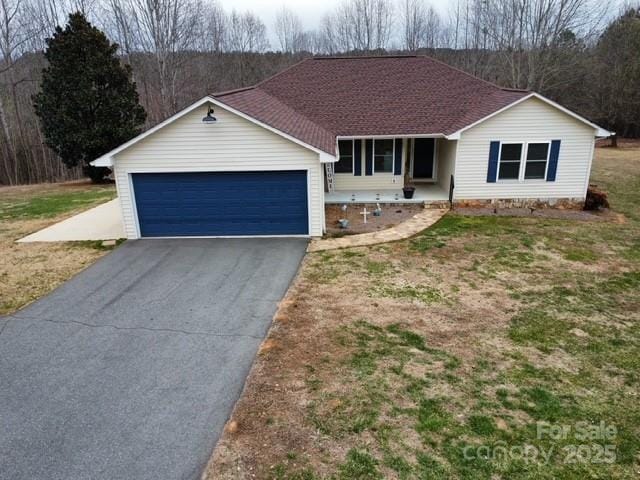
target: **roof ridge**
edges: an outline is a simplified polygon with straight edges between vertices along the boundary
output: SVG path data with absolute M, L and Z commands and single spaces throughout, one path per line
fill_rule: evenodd
M 294 63 L 270 76 L 252 85 L 244 87 L 228 90 L 210 94 L 215 97 L 217 97 L 237 93 L 248 90 L 258 88 L 264 83 L 276 77 L 277 77 L 291 69 L 307 61 L 312 59 L 314 57 L 308 57 Z
M 358 56 L 354 55 L 336 56 L 315 56 L 310 59 L 317 60 L 345 60 L 368 59 L 374 59 L 397 58 L 415 58 L 420 55 L 414 54 L 389 54 L 387 55 L 366 55 Z
M 214 97 L 219 97 L 223 96 L 253 89 L 255 86 L 251 85 L 253 86 L 242 87 L 234 89 L 227 90 L 219 92 L 211 93 L 210 95 Z
M 305 58 L 301 59 L 303 60 L 298 61 L 274 74 L 262 80 L 254 85 L 254 87 L 258 87 L 263 84 L 279 76 L 305 62 L 313 59 L 313 57 L 309 57 Z
M 214 93 L 211 95 L 217 97 L 249 90 L 254 88 L 258 88 L 265 83 L 281 75 L 305 62 L 313 60 L 349 60 L 372 59 L 403 58 L 424 58 L 430 60 L 473 79 L 484 83 L 494 88 L 505 91 L 529 93 L 529 90 L 501 86 L 493 82 L 484 79 L 467 72 L 458 67 L 456 67 L 434 57 L 423 54 L 409 54 L 405 55 L 399 54 L 391 55 L 374 55 L 352 56 L 328 56 L 324 57 L 318 56 L 308 57 L 301 60 L 262 80 L 255 84 L 250 86 Z
M 453 66 L 441 60 L 435 58 L 431 56 L 422 54 L 424 55 L 420 55 L 420 56 L 428 59 L 447 67 L 452 70 L 456 71 L 465 75 L 473 79 L 487 84 L 497 89 L 501 90 L 505 90 L 506 88 L 499 85 L 493 82 L 484 79 L 467 72 L 458 67 Z
M 533 91 L 526 89 L 515 88 L 507 87 L 501 87 L 502 90 L 510 92 L 515 92 L 530 93 Z

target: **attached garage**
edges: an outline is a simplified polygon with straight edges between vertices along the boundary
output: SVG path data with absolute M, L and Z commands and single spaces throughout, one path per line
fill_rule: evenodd
M 279 235 L 309 235 L 307 195 L 307 171 L 294 171 L 162 173 L 142 173 L 132 174 L 132 181 L 141 237 Z
M 94 162 L 98 166 L 108 166 L 113 170 L 121 206 L 124 228 L 129 239 L 163 237 L 270 236 L 322 236 L 324 228 L 324 203 L 323 162 L 336 161 L 334 157 L 218 102 L 209 96 Z M 216 122 L 207 124 L 203 119 L 213 105 Z

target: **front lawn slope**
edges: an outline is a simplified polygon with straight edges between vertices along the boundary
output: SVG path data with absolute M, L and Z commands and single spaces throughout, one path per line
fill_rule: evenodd
M 600 187 L 608 190 L 615 213 L 597 221 L 535 218 L 461 216 L 451 213 L 422 234 L 403 242 L 308 255 L 298 280 L 280 310 L 233 417 L 234 423 L 222 440 L 209 467 L 209 479 L 259 478 L 264 479 L 627 479 L 638 478 L 640 437 L 640 214 L 640 149 L 599 149 L 593 177 Z M 587 424 L 616 428 L 607 438 L 575 438 L 576 429 Z M 571 430 L 566 436 L 551 438 L 544 425 Z

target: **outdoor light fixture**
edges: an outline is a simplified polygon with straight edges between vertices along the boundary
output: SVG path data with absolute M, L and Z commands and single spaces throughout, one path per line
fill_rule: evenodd
M 209 125 L 207 124 L 212 124 L 216 122 L 217 121 L 216 117 L 213 116 L 214 110 L 212 107 L 209 107 L 207 114 L 202 120 L 203 123 Z

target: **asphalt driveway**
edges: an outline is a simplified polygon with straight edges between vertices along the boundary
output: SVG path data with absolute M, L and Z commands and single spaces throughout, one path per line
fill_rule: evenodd
M 188 239 L 180 240 L 143 240 L 128 242 L 44 298 L 12 316 L 0 318 L 0 479 L 198 479 L 239 395 L 259 345 L 267 331 L 278 304 L 296 272 L 307 243 L 304 239 Z

